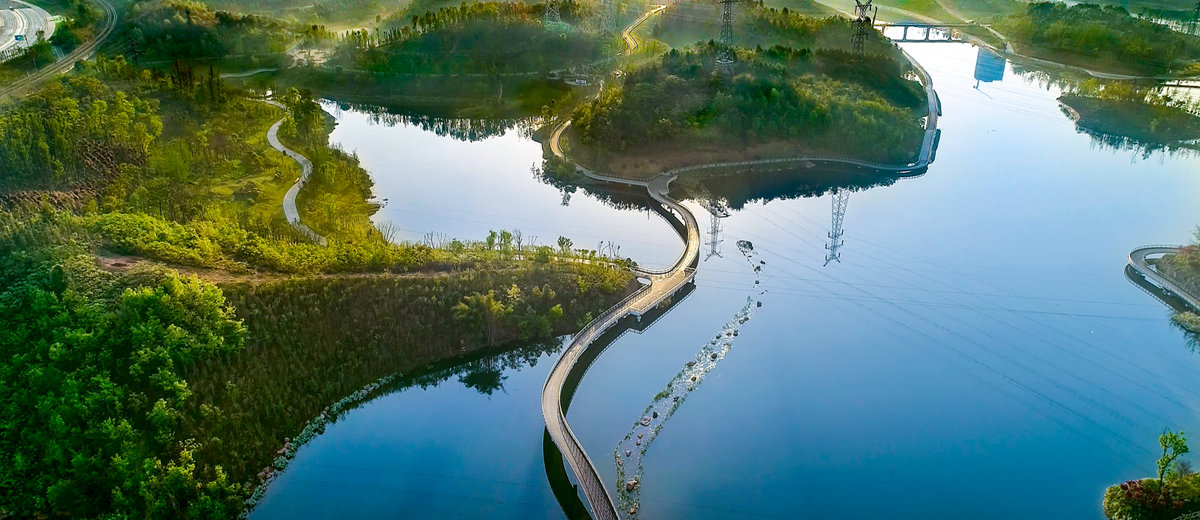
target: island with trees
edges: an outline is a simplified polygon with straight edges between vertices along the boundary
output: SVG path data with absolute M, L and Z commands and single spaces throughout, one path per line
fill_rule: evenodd
M 1104 494 L 1103 511 L 1109 520 L 1171 520 L 1193 513 L 1200 512 L 1200 474 L 1194 472 L 1190 463 L 1181 457 L 1189 453 L 1185 432 L 1167 430 L 1158 438 L 1161 456 L 1156 460 L 1156 477 L 1129 481 L 1109 487 Z

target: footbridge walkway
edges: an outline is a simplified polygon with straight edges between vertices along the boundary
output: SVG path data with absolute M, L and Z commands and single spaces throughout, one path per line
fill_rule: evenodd
M 988 25 L 969 23 L 940 23 L 918 22 L 879 22 L 874 24 L 874 27 L 882 31 L 888 28 L 899 28 L 903 30 L 901 38 L 890 38 L 895 42 L 907 42 L 911 43 L 930 42 L 962 42 L 962 35 L 958 31 L 963 28 L 976 27 L 991 29 Z M 918 29 L 919 36 L 910 37 L 909 33 L 910 29 Z
M 592 462 L 577 440 L 566 421 L 562 402 L 564 385 L 571 373 L 577 369 L 577 362 L 598 337 L 625 317 L 631 315 L 639 318 L 653 310 L 693 280 L 699 252 L 700 236 L 698 224 L 694 216 L 688 209 L 668 195 L 669 185 L 678 175 L 667 173 L 661 174 L 647 181 L 632 180 L 604 175 L 577 166 L 577 172 L 597 181 L 645 188 L 652 199 L 661 204 L 684 223 L 686 244 L 683 254 L 670 269 L 663 271 L 640 270 L 651 281 L 596 318 L 577 334 L 551 371 L 542 393 L 542 410 L 548 433 L 563 454 L 584 493 L 593 515 L 598 520 L 618 520 L 615 504 Z M 550 139 L 550 149 L 558 158 L 564 158 L 559 142 L 562 133 L 569 125 L 569 121 L 557 126 Z
M 569 378 L 582 376 L 588 364 L 578 362 L 599 337 L 626 316 L 642 317 L 675 295 L 694 280 L 701 241 L 698 224 L 693 214 L 679 202 L 669 197 L 669 186 L 680 174 L 707 169 L 798 162 L 823 163 L 833 165 L 844 165 L 901 175 L 923 173 L 934 160 L 939 137 L 937 121 L 941 111 L 941 105 L 927 71 L 905 51 L 901 50 L 915 69 L 927 93 L 928 107 L 921 147 L 914 161 L 900 165 L 874 163 L 846 157 L 810 156 L 704 164 L 665 171 L 648 180 L 627 179 L 596 172 L 576 165 L 577 172 L 595 181 L 644 188 L 652 199 L 661 204 L 684 224 L 685 249 L 675 264 L 666 271 L 637 270 L 638 274 L 648 277 L 649 282 L 590 322 L 577 334 L 551 370 L 542 392 L 542 411 L 547 433 L 564 457 L 582 490 L 593 517 L 598 520 L 619 520 L 615 503 L 598 473 L 595 465 L 580 444 L 566 421 L 564 409 L 564 385 Z M 561 144 L 561 135 L 572 123 L 568 119 L 555 127 L 548 140 L 549 151 L 559 159 L 566 160 Z M 657 7 L 633 23 L 633 28 L 650 15 L 662 11 Z
M 1200 299 L 1152 267 L 1146 258 L 1150 256 L 1176 253 L 1182 248 L 1178 246 L 1156 245 L 1138 247 L 1129 254 L 1129 265 L 1141 276 L 1160 288 L 1184 301 L 1194 310 L 1200 310 Z

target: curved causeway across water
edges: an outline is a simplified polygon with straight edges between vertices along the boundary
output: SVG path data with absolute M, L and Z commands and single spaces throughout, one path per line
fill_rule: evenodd
M 650 282 L 585 326 L 574 338 L 552 369 L 542 392 L 542 411 L 548 435 L 562 453 L 583 491 L 594 518 L 598 520 L 615 520 L 619 518 L 614 500 L 603 483 L 593 463 L 571 430 L 565 418 L 563 403 L 564 384 L 573 373 L 586 371 L 587 365 L 577 366 L 577 362 L 598 337 L 626 316 L 642 316 L 675 294 L 694 279 L 700 243 L 698 224 L 693 214 L 685 207 L 668 196 L 669 184 L 684 172 L 732 166 L 749 166 L 796 162 L 806 162 L 846 165 L 894 174 L 911 175 L 923 173 L 934 160 L 939 136 L 936 122 L 942 109 L 928 72 L 910 55 L 901 50 L 919 75 L 927 95 L 927 117 L 921 147 L 915 161 L 903 165 L 880 164 L 849 158 L 826 156 L 807 156 L 697 165 L 665 171 L 646 181 L 631 180 L 603 174 L 575 165 L 577 172 L 595 181 L 645 188 L 651 197 L 681 219 L 685 226 L 685 251 L 670 270 L 649 275 Z M 571 124 L 569 119 L 558 125 L 551 134 L 548 143 L 550 151 L 559 159 L 566 160 L 560 141 L 563 133 Z M 629 35 L 630 31 L 651 15 L 663 11 L 661 6 L 653 9 L 631 24 L 623 33 L 629 52 L 636 48 L 636 40 Z
M 1144 246 L 1133 250 L 1129 256 L 1129 265 L 1144 278 L 1149 280 L 1163 289 L 1181 299 L 1194 309 L 1200 310 L 1200 299 L 1151 267 L 1145 258 L 1150 255 L 1159 255 L 1176 253 L 1182 248 L 1178 246 Z
M 577 166 L 579 173 L 598 181 L 644 187 L 655 201 L 661 203 L 684 222 L 686 247 L 678 261 L 666 273 L 650 275 L 650 284 L 644 286 L 591 322 L 578 333 L 552 369 L 542 392 L 542 410 L 548 433 L 563 454 L 583 490 L 596 520 L 614 520 L 618 518 L 614 503 L 590 459 L 577 440 L 566 421 L 562 401 L 564 385 L 570 374 L 578 369 L 576 363 L 599 336 L 626 316 L 641 316 L 654 309 L 693 280 L 699 251 L 700 239 L 698 224 L 693 214 L 685 207 L 667 195 L 670 183 L 677 177 L 673 174 L 661 174 L 648 181 L 634 181 L 606 176 Z M 557 141 L 568 124 L 557 127 L 551 138 L 551 149 L 556 156 L 563 157 Z

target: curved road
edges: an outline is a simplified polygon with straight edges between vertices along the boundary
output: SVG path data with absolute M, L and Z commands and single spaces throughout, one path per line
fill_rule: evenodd
M 42 8 L 22 0 L 11 0 L 11 5 L 20 4 L 24 6 L 19 8 L 15 5 L 13 9 L 6 9 L 0 8 L 0 52 L 13 47 L 27 47 L 36 42 L 37 34 L 40 30 L 47 39 L 53 34 L 56 25 L 51 15 Z M 23 36 L 23 41 L 16 41 L 17 34 Z
M 326 239 L 301 222 L 296 204 L 296 198 L 299 192 L 313 171 L 313 165 L 307 158 L 283 145 L 279 140 L 277 134 L 285 118 L 282 118 L 271 126 L 267 133 L 267 139 L 272 147 L 290 157 L 300 165 L 302 170 L 301 175 L 285 194 L 282 205 L 283 210 L 286 220 L 297 230 L 313 241 L 321 245 L 327 245 Z M 268 104 L 286 110 L 285 106 L 273 100 L 262 100 Z
M 1146 256 L 1176 253 L 1182 248 L 1177 246 L 1144 246 L 1133 250 L 1129 256 L 1129 263 L 1138 273 L 1155 284 L 1183 300 L 1195 310 L 1200 310 L 1200 299 L 1189 292 L 1151 267 L 1146 260 Z
M 630 55 L 637 51 L 640 45 L 636 39 L 632 36 L 632 32 L 638 28 L 643 23 L 652 16 L 666 9 L 667 5 L 660 5 L 648 11 L 635 20 L 622 31 L 621 35 L 626 44 L 626 51 L 621 55 Z
M 118 18 L 118 13 L 111 3 L 106 0 L 95 0 L 104 12 L 105 16 L 104 22 L 95 38 L 82 44 L 62 58 L 54 63 L 16 81 L 4 88 L 0 89 L 0 100 L 16 97 L 22 94 L 25 89 L 36 85 L 49 78 L 68 71 L 73 68 L 76 62 L 89 58 L 99 47 L 102 42 L 114 31 Z

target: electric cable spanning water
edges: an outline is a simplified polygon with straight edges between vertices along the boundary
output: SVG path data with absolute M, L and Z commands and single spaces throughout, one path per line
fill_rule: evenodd
M 704 344 L 694 360 L 688 361 L 682 370 L 656 395 L 627 435 L 619 442 L 614 453 L 617 477 L 618 501 L 618 513 L 630 519 L 636 518 L 640 508 L 640 495 L 643 472 L 642 460 L 650 444 L 672 415 L 683 403 L 689 393 L 698 387 L 705 377 L 729 352 L 741 326 L 750 320 L 754 312 L 762 303 L 757 298 L 766 292 L 761 285 L 765 261 L 759 260 L 751 242 L 739 240 L 737 245 L 756 275 L 751 296 L 747 296 L 745 305 L 726 323 L 713 339 Z

